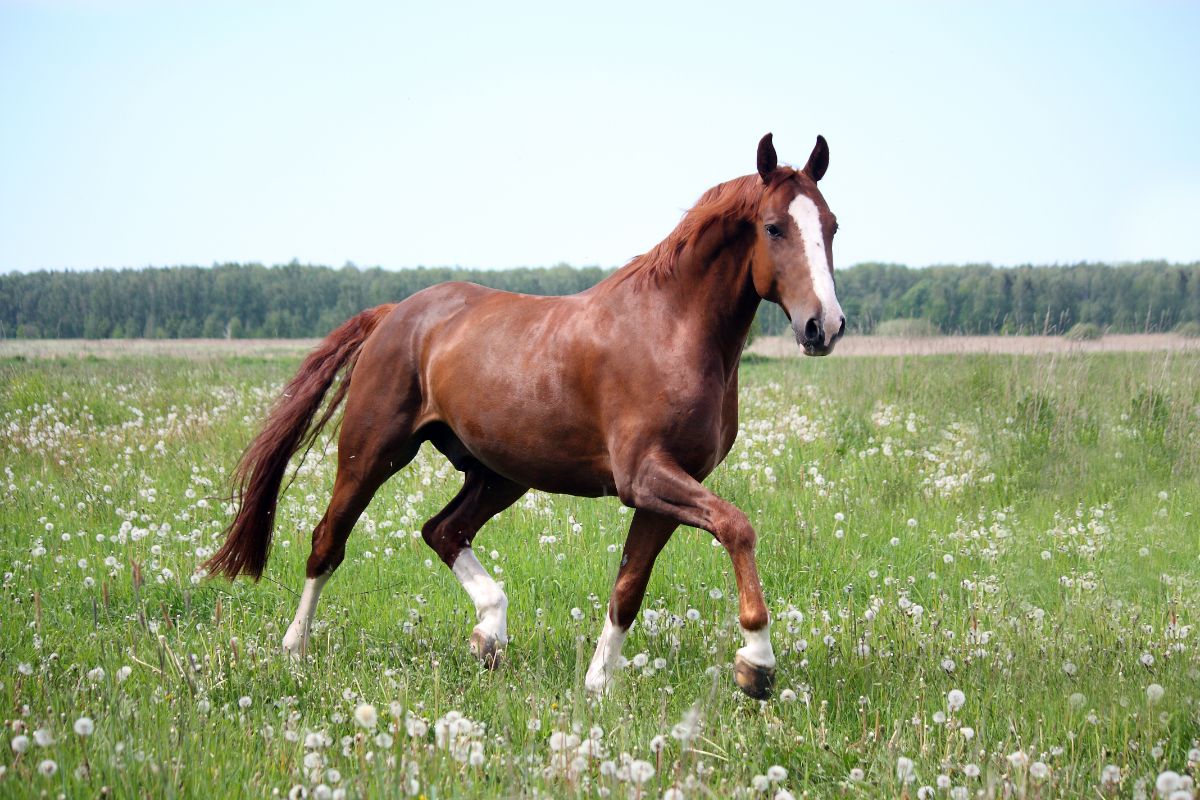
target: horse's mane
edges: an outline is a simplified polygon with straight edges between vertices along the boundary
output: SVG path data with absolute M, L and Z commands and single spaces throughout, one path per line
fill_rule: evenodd
M 632 278 L 640 285 L 657 284 L 674 274 L 683 251 L 698 239 L 715 224 L 723 220 L 750 220 L 757 212 L 765 188 L 757 173 L 733 179 L 708 189 L 667 237 L 645 254 L 633 258 L 616 273 L 620 280 Z

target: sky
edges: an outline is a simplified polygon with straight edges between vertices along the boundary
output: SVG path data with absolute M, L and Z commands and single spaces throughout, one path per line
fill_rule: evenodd
M 1152 259 L 1200 261 L 1200 3 L 1182 2 L 635 3 L 185 2 L 178 0 L 0 0 L 0 271 L 246 262 L 478 267 L 620 265 L 665 237 L 696 198 L 712 184 L 754 171 L 757 141 L 771 130 L 781 160 L 802 167 L 819 133 L 829 140 L 832 164 L 820 187 L 841 225 L 833 253 L 839 267 L 861 262 L 1039 264 Z

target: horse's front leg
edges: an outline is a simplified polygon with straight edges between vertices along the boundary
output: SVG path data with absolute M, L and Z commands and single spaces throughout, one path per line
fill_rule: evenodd
M 747 517 L 740 509 L 714 494 L 676 465 L 664 457 L 646 458 L 633 469 L 619 487 L 622 500 L 637 508 L 670 518 L 676 522 L 707 530 L 725 547 L 731 559 L 739 595 L 739 619 L 745 643 L 735 654 L 735 678 L 738 685 L 746 694 L 757 699 L 765 699 L 772 694 L 776 663 L 769 635 L 769 615 L 763 596 L 755 559 L 756 534 Z
M 674 519 L 638 509 L 634 515 L 626 541 L 618 573 L 610 599 L 604 626 L 596 650 L 585 677 L 585 688 L 594 694 L 603 694 L 610 685 L 612 676 L 618 665 L 624 639 L 640 608 L 655 559 L 678 525 Z

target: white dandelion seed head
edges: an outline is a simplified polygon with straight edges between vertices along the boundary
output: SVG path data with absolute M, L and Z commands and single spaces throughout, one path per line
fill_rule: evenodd
M 966 702 L 965 693 L 958 689 L 952 689 L 947 695 L 947 706 L 950 712 L 954 712 L 960 710 Z
M 354 709 L 354 718 L 356 723 L 364 729 L 371 729 L 375 728 L 378 722 L 378 713 L 376 708 L 372 704 L 366 703 L 361 703 Z
M 1152 704 L 1160 701 L 1163 697 L 1165 693 L 1164 687 L 1157 683 L 1152 683 L 1147 686 L 1145 691 L 1147 700 Z
M 85 716 L 77 719 L 74 724 L 74 730 L 76 734 L 82 737 L 90 736 L 94 731 L 94 723 L 92 719 Z
M 39 762 L 37 769 L 40 774 L 46 777 L 50 777 L 57 773 L 58 766 L 54 760 L 50 759 L 46 759 Z

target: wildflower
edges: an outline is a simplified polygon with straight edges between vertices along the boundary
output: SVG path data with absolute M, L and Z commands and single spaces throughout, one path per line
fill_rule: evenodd
M 662 800 L 684 800 L 684 795 L 682 791 L 676 787 L 670 787 L 663 792 L 662 796 Z
M 1068 701 L 1071 707 L 1075 709 L 1081 708 L 1086 702 L 1086 696 L 1076 691 L 1069 696 Z
M 947 706 L 950 712 L 955 712 L 962 708 L 965 703 L 965 695 L 960 689 L 952 689 L 947 696 Z
M 969 726 L 965 726 L 960 729 L 960 733 L 964 739 L 970 740 L 974 737 L 975 733 L 974 729 Z
M 251 696 L 241 696 L 238 701 L 239 707 L 243 709 L 247 709 L 251 707 L 253 702 Z
M 58 768 L 56 762 L 50 759 L 45 759 L 39 763 L 38 768 L 37 767 L 39 773 L 46 777 L 51 777 L 57 772 Z
M 378 714 L 376 708 L 372 705 L 368 703 L 362 703 L 355 708 L 354 714 L 354 718 L 357 724 L 366 729 L 372 729 L 376 727 L 378 720 Z
M 783 767 L 779 765 L 773 765 L 767 769 L 767 777 L 770 782 L 775 783 L 781 782 L 787 778 L 787 770 Z
M 1121 769 L 1117 765 L 1109 764 L 1102 769 L 1101 776 L 1101 784 L 1107 787 L 1116 787 L 1121 781 Z
M 794 702 L 797 698 L 796 692 L 790 688 L 788 689 L 784 689 L 780 694 L 780 700 L 784 702 Z
M 76 734 L 82 737 L 90 736 L 94 730 L 94 725 L 93 720 L 87 717 L 79 717 L 74 724 L 74 730 Z
M 662 752 L 666 744 L 666 739 L 661 735 L 657 735 L 651 739 L 649 747 L 651 751 L 657 754 Z
M 34 732 L 34 740 L 37 745 L 41 747 L 48 747 L 54 744 L 54 739 L 50 731 L 46 728 L 40 728 Z
M 1031 764 L 1029 769 L 1030 775 L 1034 780 L 1041 781 L 1046 779 L 1049 775 L 1049 767 L 1044 762 L 1036 761 Z
M 910 783 L 915 781 L 916 777 L 914 763 L 909 757 L 901 756 L 897 759 L 896 770 L 897 779 L 905 783 Z
M 11 740 L 10 744 L 13 751 L 18 754 L 23 754 L 28 750 L 30 743 L 28 736 L 22 735 L 18 735 Z
M 116 675 L 118 683 L 122 683 L 129 677 L 132 672 L 132 668 L 126 665 L 118 669 Z
M 1156 790 L 1160 796 L 1165 798 L 1178 789 L 1182 788 L 1182 780 L 1179 774 L 1171 770 L 1166 770 L 1159 774 L 1156 780 L 1155 785 Z
M 1023 750 L 1018 750 L 1008 756 L 1008 760 L 1012 767 L 1017 769 L 1021 769 L 1028 765 L 1029 761 L 1027 754 Z
M 853 783 L 857 783 L 862 782 L 865 778 L 865 773 L 863 769 L 856 767 L 850 770 L 848 777 L 849 781 Z
M 1146 687 L 1146 696 L 1148 701 L 1152 704 L 1159 702 L 1164 695 L 1165 691 L 1163 687 L 1157 683 L 1152 683 Z
M 770 782 L 766 775 L 757 775 L 752 778 L 751 785 L 754 792 L 761 793 L 768 790 Z
M 655 773 L 655 769 L 653 765 L 646 761 L 642 760 L 635 760 L 629 765 L 630 778 L 633 782 L 640 784 L 644 783 L 650 779 Z
M 973 763 L 969 763 L 963 768 L 963 772 L 966 777 L 973 779 L 977 778 L 981 775 L 981 770 L 979 766 Z

